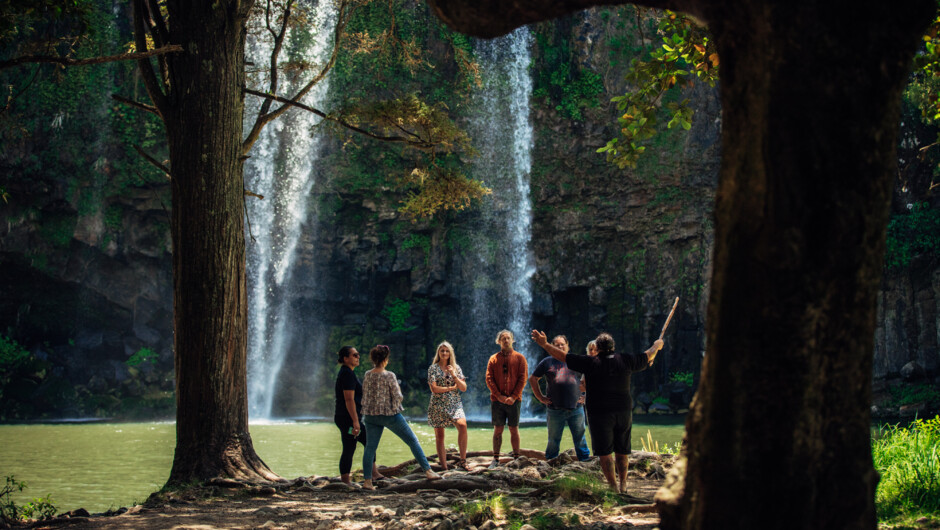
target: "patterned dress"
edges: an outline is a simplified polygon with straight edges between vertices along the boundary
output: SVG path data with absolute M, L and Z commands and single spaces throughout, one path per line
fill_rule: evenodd
M 457 419 L 466 419 L 459 390 L 456 389 L 442 394 L 432 393 L 428 409 L 428 420 L 431 428 L 441 428 L 453 425 Z M 443 387 L 449 387 L 456 384 L 454 378 L 435 363 L 428 368 L 428 383 Z M 461 369 L 457 364 L 454 371 L 458 378 L 465 379 Z

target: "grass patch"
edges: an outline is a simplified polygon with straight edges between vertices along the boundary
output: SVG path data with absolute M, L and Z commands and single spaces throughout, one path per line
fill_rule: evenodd
M 586 502 L 599 505 L 605 508 L 628 504 L 629 501 L 612 491 L 604 479 L 599 480 L 596 472 L 579 472 L 560 476 L 554 479 L 553 488 L 556 494 L 569 501 L 575 503 Z
M 940 416 L 927 420 L 917 419 L 909 427 L 893 426 L 883 427 L 872 443 L 874 466 L 881 476 L 876 492 L 876 507 L 879 520 L 887 522 L 900 522 L 926 516 L 936 517 L 940 510 Z

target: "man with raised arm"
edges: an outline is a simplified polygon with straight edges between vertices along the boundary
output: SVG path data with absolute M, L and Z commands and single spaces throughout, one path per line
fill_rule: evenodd
M 493 440 L 493 459 L 490 468 L 498 466 L 504 426 L 508 423 L 514 459 L 520 453 L 520 437 L 518 428 L 521 409 L 522 393 L 527 380 L 527 362 L 524 356 L 513 349 L 513 333 L 504 329 L 497 334 L 496 343 L 500 345 L 500 351 L 490 357 L 486 371 L 486 384 L 490 391 L 492 423 L 494 427 Z
M 585 438 L 585 417 L 581 399 L 581 374 L 569 369 L 565 363 L 550 356 L 540 360 L 529 379 L 529 385 L 537 400 L 547 407 L 547 420 L 548 440 L 545 452 L 546 461 L 558 457 L 564 430 L 566 425 L 571 433 L 577 457 L 580 461 L 590 460 L 590 453 Z M 570 347 L 565 335 L 558 335 L 552 339 L 551 345 L 567 353 Z M 546 381 L 546 394 L 541 393 L 540 380 L 544 377 Z
M 651 366 L 656 355 L 665 343 L 659 338 L 645 353 L 628 355 L 615 353 L 613 336 L 602 332 L 595 340 L 598 352 L 596 357 L 569 353 L 548 343 L 545 333 L 533 329 L 531 338 L 555 359 L 566 363 L 569 369 L 583 373 L 586 381 L 586 406 L 594 454 L 599 457 L 602 470 L 609 485 L 614 491 L 626 492 L 628 457 L 631 452 L 632 402 L 630 391 L 630 375 Z M 615 468 L 611 453 L 616 454 L 616 475 Z

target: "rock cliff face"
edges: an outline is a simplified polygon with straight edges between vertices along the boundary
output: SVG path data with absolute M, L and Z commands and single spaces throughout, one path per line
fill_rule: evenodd
M 712 243 L 711 211 L 719 160 L 720 112 L 714 90 L 699 86 L 687 92 L 697 106 L 692 131 L 668 131 L 657 138 L 635 170 L 619 170 L 595 151 L 616 134 L 617 108 L 608 101 L 627 90 L 621 79 L 632 55 L 654 43 L 655 35 L 637 32 L 632 7 L 618 10 L 598 10 L 534 28 L 530 121 L 533 131 L 530 175 L 532 279 L 531 326 L 567 336 L 576 353 L 601 330 L 613 333 L 620 350 L 638 352 L 655 340 L 675 297 L 681 299 L 655 367 L 634 377 L 635 393 L 642 408 L 680 410 L 689 402 L 704 351 L 704 321 Z M 429 220 L 411 220 L 396 211 L 401 195 L 391 190 L 350 187 L 347 177 L 356 158 L 340 139 L 331 139 L 325 148 L 312 195 L 313 211 L 298 249 L 296 288 L 289 302 L 304 319 L 290 324 L 301 331 L 282 368 L 273 416 L 330 415 L 335 350 L 348 342 L 365 352 L 376 342 L 392 345 L 392 368 L 402 379 L 409 414 L 423 414 L 428 394 L 423 377 L 438 342 L 450 339 L 475 391 L 465 397 L 472 412 L 483 413 L 487 400 L 482 374 L 499 326 L 473 312 L 473 296 L 499 295 L 498 282 L 478 264 L 492 262 L 507 243 L 489 231 L 485 219 L 505 215 L 513 198 L 495 193 L 470 209 Z M 0 157 L 9 170 L 3 184 L 12 199 L 0 209 L 0 277 L 4 294 L 0 303 L 0 331 L 50 363 L 49 375 L 33 384 L 51 395 L 48 407 L 21 412 L 25 416 L 172 414 L 172 279 L 167 214 L 169 189 L 158 183 L 106 197 L 94 210 L 82 206 L 68 179 L 49 178 L 38 184 L 17 177 L 29 157 L 11 150 Z M 876 340 L 875 380 L 891 383 L 912 360 L 931 376 L 938 370 L 938 269 L 934 263 L 918 263 L 886 276 Z M 564 89 L 547 81 L 563 64 L 569 78 L 594 73 L 601 92 L 571 103 Z M 433 46 L 441 52 L 442 71 L 453 73 L 445 47 Z M 91 159 L 75 162 L 86 171 L 101 170 Z M 528 342 L 528 329 L 515 329 L 517 345 Z M 127 363 L 142 351 L 156 362 Z M 455 110 L 467 124 L 470 112 L 455 104 Z M 52 374 L 61 382 L 57 395 L 50 390 Z

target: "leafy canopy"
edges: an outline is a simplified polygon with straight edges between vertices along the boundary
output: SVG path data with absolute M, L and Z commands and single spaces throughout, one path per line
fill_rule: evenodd
M 661 131 L 661 122 L 666 120 L 666 128 L 671 129 L 677 126 L 689 131 L 694 110 L 689 106 L 689 99 L 665 102 L 664 98 L 667 93 L 693 87 L 696 80 L 714 86 L 718 78 L 719 59 L 715 45 L 706 28 L 688 15 L 666 11 L 660 16 L 657 31 L 662 39 L 661 48 L 654 50 L 646 62 L 635 58 L 625 77 L 631 90 L 622 96 L 612 98 L 621 114 L 618 120 L 621 135 L 608 141 L 598 152 L 606 154 L 607 160 L 623 168 L 635 168 L 639 158 L 646 149 L 645 143 Z

